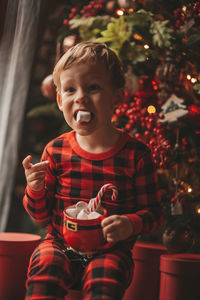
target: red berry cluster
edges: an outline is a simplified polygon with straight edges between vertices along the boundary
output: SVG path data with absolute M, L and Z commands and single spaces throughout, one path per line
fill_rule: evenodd
M 103 9 L 103 2 L 104 4 L 105 0 L 97 0 L 95 1 L 91 1 L 88 5 L 83 7 L 81 11 L 82 16 L 86 18 L 91 16 L 95 16 L 97 15 L 99 11 Z
M 99 11 L 103 9 L 103 3 L 106 1 L 104 0 L 91 0 L 88 5 L 84 6 L 80 11 L 80 13 L 78 7 L 73 7 L 70 12 L 68 16 L 68 17 L 63 20 L 63 25 L 66 26 L 69 24 L 69 20 L 75 18 L 77 14 L 81 13 L 80 14 L 81 16 L 85 18 L 98 15 Z M 59 13 L 60 15 L 60 12 Z
M 176 21 L 176 28 L 180 28 L 180 26 L 184 25 L 187 19 L 194 18 L 200 18 L 200 1 L 198 1 L 193 4 L 189 4 L 185 11 L 184 12 L 182 8 L 179 8 L 174 11 L 174 15 L 177 20 Z
M 170 159 L 172 148 L 168 140 L 164 136 L 165 131 L 163 123 L 158 122 L 162 117 L 157 114 L 158 113 L 150 114 L 148 113 L 146 108 L 142 107 L 142 102 L 140 98 L 134 96 L 134 102 L 126 103 L 122 104 L 116 109 L 115 113 L 118 126 L 121 122 L 122 118 L 126 119 L 125 129 L 130 133 L 135 136 L 135 138 L 141 141 L 147 145 L 150 149 L 152 153 L 153 160 L 157 167 L 162 168 L 169 166 Z
M 187 17 L 186 15 L 181 8 L 179 8 L 174 11 L 174 15 L 176 19 L 175 26 L 176 28 L 180 28 L 180 26 L 184 25 L 186 21 Z

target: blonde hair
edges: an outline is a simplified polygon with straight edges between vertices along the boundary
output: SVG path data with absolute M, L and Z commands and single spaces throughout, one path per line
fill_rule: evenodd
M 67 69 L 73 65 L 78 63 L 87 62 L 96 63 L 100 63 L 104 65 L 110 76 L 110 80 L 113 87 L 119 89 L 124 87 L 125 83 L 124 73 L 121 62 L 119 58 L 114 51 L 113 51 L 105 44 L 94 42 L 80 42 L 74 46 L 69 49 L 60 59 L 55 66 L 53 73 L 53 79 L 58 91 L 60 91 L 61 86 L 60 81 L 60 75 L 62 71 Z

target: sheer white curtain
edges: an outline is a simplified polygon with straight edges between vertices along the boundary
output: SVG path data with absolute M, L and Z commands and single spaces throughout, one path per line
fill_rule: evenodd
M 7 10 L 5 20 L 4 32 L 0 44 L 0 231 L 5 231 L 11 202 L 11 195 L 16 168 L 18 155 L 18 149 L 25 106 L 27 94 L 29 89 L 30 73 L 33 61 L 36 38 L 38 31 L 38 24 L 42 0 L 8 0 L 7 5 Z

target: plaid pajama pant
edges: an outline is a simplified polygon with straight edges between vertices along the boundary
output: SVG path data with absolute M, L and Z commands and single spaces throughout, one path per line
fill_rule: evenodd
M 67 294 L 67 290 L 81 283 L 81 286 L 84 300 L 100 299 L 105 300 L 121 300 L 126 289 L 131 282 L 134 268 L 131 252 L 129 250 L 115 247 L 108 252 L 104 252 L 93 257 L 93 258 L 86 262 L 86 266 L 83 266 L 84 258 L 81 262 L 76 255 L 70 259 L 68 251 L 65 251 L 60 243 L 50 240 L 43 240 L 33 253 L 30 262 L 28 272 L 26 300 L 51 300 L 49 299 L 63 300 L 65 295 Z

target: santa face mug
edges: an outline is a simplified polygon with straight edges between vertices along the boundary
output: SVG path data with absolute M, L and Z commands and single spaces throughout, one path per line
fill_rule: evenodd
M 107 210 L 101 206 L 101 199 L 106 191 L 112 190 L 112 199 L 114 200 L 117 196 L 118 192 L 116 187 L 111 184 L 107 184 L 102 186 L 96 197 L 90 200 L 88 204 L 84 201 L 80 201 L 76 204 L 70 206 L 64 210 L 64 217 L 63 234 L 66 241 L 75 251 L 82 253 L 91 254 L 103 249 L 108 249 L 111 245 L 111 243 L 107 243 L 103 235 L 101 224 L 102 220 L 107 217 Z

